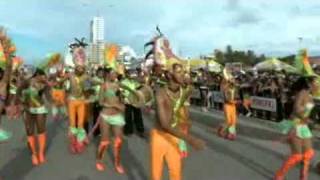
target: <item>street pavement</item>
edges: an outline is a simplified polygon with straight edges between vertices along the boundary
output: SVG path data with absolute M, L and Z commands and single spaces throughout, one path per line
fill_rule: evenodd
M 218 111 L 201 112 L 199 108 L 193 107 L 191 110 L 191 117 L 193 121 L 192 134 L 206 141 L 206 148 L 202 151 L 195 151 L 190 148 L 190 156 L 184 160 L 183 175 L 184 180 L 271 180 L 274 172 L 279 168 L 289 152 L 287 145 L 278 141 L 280 137 L 276 129 L 275 123 L 271 123 L 267 121 L 244 117 L 240 117 L 238 129 L 238 137 L 236 141 L 230 141 L 217 137 L 214 131 L 217 126 L 223 122 L 223 113 Z M 105 159 L 107 166 L 106 172 L 98 172 L 95 168 L 95 154 L 98 142 L 98 139 L 93 139 L 86 151 L 80 155 L 76 155 L 70 154 L 68 150 L 67 129 L 67 123 L 64 121 L 48 121 L 47 125 L 48 131 L 47 163 L 41 166 L 35 167 L 31 165 L 30 155 L 26 145 L 25 131 L 21 120 L 17 121 L 7 121 L 3 121 L 4 128 L 15 133 L 10 141 L 4 144 L 0 144 L 0 180 L 104 180 L 108 179 L 113 180 L 148 180 L 150 170 L 148 138 L 144 139 L 135 135 L 125 138 L 122 154 L 122 161 L 126 171 L 126 175 L 120 175 L 115 172 L 112 162 L 113 159 L 110 147 L 106 154 Z M 320 176 L 315 173 L 314 165 L 320 160 L 319 150 L 320 146 L 319 139 L 315 138 L 314 146 L 318 150 L 315 158 L 312 163 L 312 167 L 309 180 L 319 180 Z M 144 115 L 144 120 L 147 131 L 151 128 L 154 120 L 154 113 Z M 288 173 L 288 180 L 299 180 L 299 169 L 295 168 Z M 164 171 L 163 180 L 168 180 L 167 167 Z

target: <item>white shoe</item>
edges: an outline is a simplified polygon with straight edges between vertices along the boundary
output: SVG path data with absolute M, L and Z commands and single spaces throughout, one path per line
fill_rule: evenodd
M 249 117 L 250 117 L 252 113 L 250 112 L 249 112 L 244 116 Z

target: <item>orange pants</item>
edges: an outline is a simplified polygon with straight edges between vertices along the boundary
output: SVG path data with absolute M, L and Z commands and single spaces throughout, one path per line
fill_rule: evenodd
M 224 112 L 226 123 L 228 127 L 235 126 L 236 126 L 237 118 L 236 109 L 236 105 L 232 103 L 225 103 L 224 106 Z
M 65 92 L 64 90 L 56 89 L 52 89 L 51 93 L 53 101 L 53 103 L 57 106 L 61 106 L 65 105 Z
M 70 127 L 74 127 L 83 128 L 84 126 L 85 117 L 86 113 L 86 102 L 83 100 L 69 100 L 68 104 L 68 108 L 70 121 Z M 76 127 L 76 123 L 77 121 L 77 125 Z
M 151 180 L 161 180 L 164 163 L 164 159 L 166 161 L 168 166 L 169 172 L 170 180 L 180 180 L 182 179 L 181 172 L 181 158 L 179 150 L 178 143 L 179 140 L 173 136 L 169 134 L 159 130 L 153 129 L 151 132 L 151 141 L 150 145 L 151 153 Z

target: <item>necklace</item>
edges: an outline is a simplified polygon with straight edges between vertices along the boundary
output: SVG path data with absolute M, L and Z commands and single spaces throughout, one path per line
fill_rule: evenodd
M 179 100 L 181 98 L 182 94 L 182 90 L 183 89 L 179 88 L 179 96 L 178 97 L 174 97 L 174 94 L 170 92 L 172 91 L 167 87 L 166 88 L 166 92 L 168 96 L 171 100 L 175 102 Z
M 174 96 L 170 94 L 170 91 L 168 87 L 166 87 L 166 92 L 168 96 L 172 102 L 173 108 L 172 106 L 173 110 L 173 115 L 172 113 L 173 123 L 171 125 L 172 127 L 176 127 L 178 125 L 180 117 L 179 119 L 178 115 L 178 112 L 181 105 L 181 102 L 183 93 L 182 88 L 179 88 L 179 95 L 178 97 L 174 97 Z

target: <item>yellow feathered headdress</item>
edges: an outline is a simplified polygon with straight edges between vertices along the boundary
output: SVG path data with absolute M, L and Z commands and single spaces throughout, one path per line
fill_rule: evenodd
M 16 51 L 16 47 L 9 37 L 7 35 L 4 29 L 2 28 L 0 28 L 0 67 L 4 68 L 6 63 L 7 63 L 8 58 L 11 58 L 15 56 Z
M 307 49 L 301 49 L 298 53 L 295 58 L 295 60 L 294 64 L 296 68 L 300 74 L 306 76 L 310 76 L 315 75 L 315 74 L 310 64 L 308 54 Z
M 17 56 L 13 58 L 12 61 L 13 61 L 12 64 L 12 68 L 13 70 L 17 70 L 23 63 L 24 62 L 22 58 Z
M 105 44 L 104 60 L 104 64 L 107 68 L 111 68 L 112 69 L 118 73 L 123 75 L 125 70 L 125 68 L 123 64 L 122 64 L 118 61 L 120 48 L 119 47 L 118 45 L 114 44 L 107 44 L 106 46 Z
M 60 53 L 51 53 L 53 54 L 48 54 L 45 59 L 41 64 L 39 64 L 37 68 L 44 70 L 45 72 L 51 68 L 58 65 L 58 64 L 62 63 L 62 57 Z

